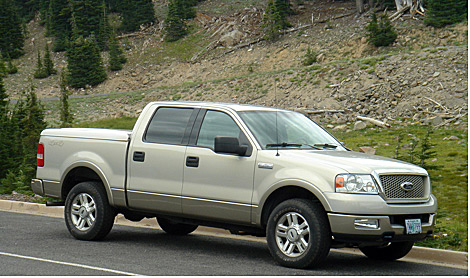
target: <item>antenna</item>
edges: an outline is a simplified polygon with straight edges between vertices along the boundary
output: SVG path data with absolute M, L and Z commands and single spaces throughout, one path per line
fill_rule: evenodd
M 277 88 L 276 77 L 274 80 L 274 86 L 275 102 L 275 106 L 276 110 L 275 115 L 275 121 L 276 139 L 276 156 L 280 156 L 279 151 L 279 139 L 278 122 L 278 111 L 277 92 Z

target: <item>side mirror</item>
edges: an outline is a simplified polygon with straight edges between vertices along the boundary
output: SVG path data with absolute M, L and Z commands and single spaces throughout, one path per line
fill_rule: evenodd
M 240 156 L 245 156 L 248 148 L 246 145 L 240 145 L 239 139 L 236 137 L 228 137 L 219 136 L 215 137 L 215 150 L 213 150 L 217 153 L 236 154 Z

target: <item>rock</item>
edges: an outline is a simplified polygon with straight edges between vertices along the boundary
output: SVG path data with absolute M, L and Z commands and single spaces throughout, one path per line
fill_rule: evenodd
M 449 136 L 451 137 L 446 137 L 442 140 L 448 140 L 451 141 L 458 140 L 460 139 L 456 136 Z
M 234 30 L 228 33 L 227 33 L 221 37 L 219 41 L 220 43 L 221 44 L 226 47 L 232 47 L 236 45 L 243 39 L 244 35 L 243 33 L 238 30 Z
M 376 150 L 374 148 L 370 147 L 359 147 L 359 151 L 363 153 L 374 155 L 376 154 Z
M 361 130 L 366 128 L 367 126 L 367 124 L 366 123 L 361 121 L 357 121 L 354 125 L 354 130 Z
M 339 125 L 335 127 L 332 129 L 335 131 L 344 131 L 348 129 L 348 126 L 346 125 Z
M 433 77 L 438 77 L 440 74 L 440 72 L 434 72 Z
M 442 121 L 444 121 L 442 117 L 438 116 L 436 117 L 431 120 L 431 124 L 434 126 L 436 126 L 442 123 L 444 122 Z

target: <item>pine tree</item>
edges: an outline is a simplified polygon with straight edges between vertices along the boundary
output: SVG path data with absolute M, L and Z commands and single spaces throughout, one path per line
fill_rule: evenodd
M 67 64 L 68 75 L 66 79 L 67 80 L 67 84 L 74 88 L 85 88 L 87 85 L 94 86 L 102 82 L 106 79 L 106 72 L 103 66 L 101 56 L 95 40 L 92 38 L 77 37 L 71 44 L 66 53 L 68 65 Z
M 153 4 L 151 0 L 123 0 L 122 7 L 122 22 L 121 29 L 124 31 L 130 31 L 128 32 L 138 31 L 141 25 L 150 24 L 156 21 L 155 14 Z
M 376 11 L 372 12 L 371 20 L 367 28 L 369 40 L 373 45 L 377 47 L 382 46 L 387 46 L 393 43 L 397 39 L 397 35 L 394 31 L 390 21 L 387 15 L 383 14 L 378 19 Z
M 281 18 L 281 22 L 282 28 L 283 29 L 293 26 L 287 21 L 287 16 L 292 14 L 294 13 L 290 6 L 290 1 L 288 0 L 275 0 L 274 3 L 275 7 Z
M 0 56 L 0 78 L 2 78 L 2 79 L 6 76 L 7 76 L 8 71 L 7 70 L 6 65 L 5 67 L 5 63 L 1 55 Z
M 55 74 L 58 72 L 54 69 L 54 65 L 53 62 L 51 58 L 51 54 L 47 42 L 45 46 L 44 65 L 44 70 L 46 75 L 49 76 L 53 74 Z
M 36 69 L 34 75 L 35 78 L 40 79 L 48 77 L 48 76 L 43 65 L 41 56 L 39 51 L 38 50 L 37 60 L 37 64 Z
M 23 55 L 24 37 L 21 19 L 17 12 L 16 8 L 14 4 L 11 0 L 0 0 L 0 53 L 5 57 L 10 57 L 15 59 Z
M 118 71 L 120 70 L 124 67 L 122 66 L 127 60 L 124 56 L 122 49 L 120 47 L 118 42 L 116 38 L 115 37 L 110 41 L 109 48 L 109 69 L 113 71 Z
M 187 33 L 187 28 L 185 23 L 181 17 L 176 4 L 176 0 L 170 0 L 168 4 L 168 12 L 165 21 L 165 41 L 176 41 L 184 37 Z
M 68 127 L 72 126 L 73 120 L 73 116 L 70 110 L 68 99 L 70 94 L 69 90 L 67 89 L 66 82 L 66 76 L 65 72 L 61 72 L 60 81 L 61 94 L 60 99 L 60 120 L 61 122 L 60 127 Z
M 194 7 L 196 3 L 192 0 L 175 0 L 175 4 L 177 8 L 179 14 L 179 18 L 183 19 L 191 19 L 195 17 L 196 16 L 196 12 Z
M 468 4 L 467 0 L 429 0 L 426 2 L 428 10 L 427 16 L 424 21 L 428 25 L 440 28 L 448 25 L 460 22 L 467 18 L 468 8 Z
M 72 16 L 72 12 L 70 8 L 68 0 L 50 0 L 50 9 L 47 16 L 50 16 L 51 27 L 52 29 L 50 33 L 56 37 L 52 51 L 57 52 L 66 50 L 68 43 L 69 38 L 71 37 L 72 31 L 72 27 L 70 21 Z
M 265 37 L 270 40 L 273 40 L 278 38 L 280 34 L 280 32 L 283 28 L 283 21 L 281 16 L 274 2 L 274 0 L 269 0 L 267 4 L 267 9 L 266 7 L 265 13 L 263 17 L 263 23 L 262 27 L 263 27 L 265 33 Z

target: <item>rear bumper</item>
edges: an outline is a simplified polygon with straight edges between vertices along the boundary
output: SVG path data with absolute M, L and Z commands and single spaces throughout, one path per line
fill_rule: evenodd
M 383 242 L 406 241 L 416 241 L 421 240 L 432 234 L 436 221 L 436 213 L 416 215 L 393 215 L 389 216 L 351 215 L 328 213 L 329 220 L 333 237 L 335 241 L 354 243 L 359 244 L 365 242 Z M 404 219 L 414 219 L 421 218 L 422 232 L 418 234 L 406 234 Z
M 43 196 L 45 195 L 44 192 L 44 184 L 42 180 L 40 179 L 32 179 L 31 183 L 32 191 L 36 194 Z

